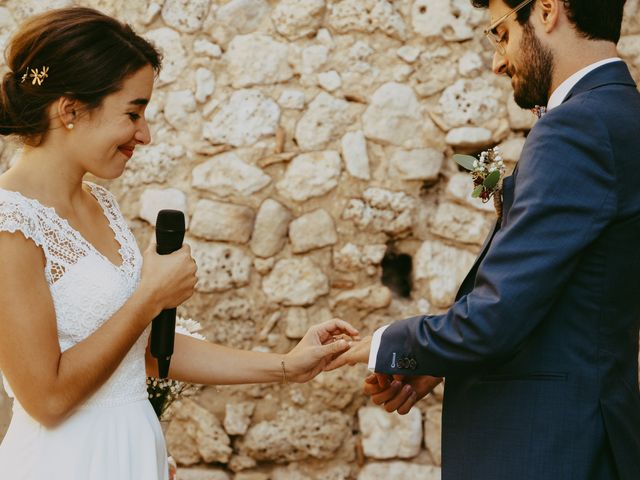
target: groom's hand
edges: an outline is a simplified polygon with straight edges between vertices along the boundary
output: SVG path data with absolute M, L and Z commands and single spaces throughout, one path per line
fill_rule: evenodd
M 369 359 L 369 354 L 371 346 L 371 336 L 366 336 L 362 340 L 350 342 L 350 348 L 346 351 L 335 358 L 327 365 L 325 366 L 324 370 L 327 371 L 333 370 L 347 364 L 352 365 L 359 363 L 368 363 Z
M 382 405 L 387 412 L 397 411 L 399 414 L 403 415 L 409 412 L 415 403 L 433 391 L 436 386 L 442 382 L 442 378 L 429 376 L 411 376 L 395 375 L 393 376 L 385 374 L 375 373 L 366 377 L 364 385 L 364 393 L 371 396 L 373 402 L 378 405 Z

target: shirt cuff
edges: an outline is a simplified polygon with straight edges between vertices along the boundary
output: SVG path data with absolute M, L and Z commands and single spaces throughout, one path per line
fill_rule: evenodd
M 375 331 L 372 337 L 369 357 L 368 368 L 373 371 L 375 371 L 377 356 L 381 341 L 382 335 L 386 329 L 389 325 L 381 327 Z

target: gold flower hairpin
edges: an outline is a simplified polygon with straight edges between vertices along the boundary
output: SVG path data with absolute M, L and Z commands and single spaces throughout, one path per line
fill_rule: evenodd
M 37 83 L 38 86 L 41 86 L 44 80 L 44 79 L 48 77 L 48 73 L 49 67 L 43 66 L 41 72 L 38 68 L 33 69 L 27 68 L 26 72 L 22 75 L 21 83 L 23 83 L 29 78 L 33 78 L 32 85 L 34 85 Z

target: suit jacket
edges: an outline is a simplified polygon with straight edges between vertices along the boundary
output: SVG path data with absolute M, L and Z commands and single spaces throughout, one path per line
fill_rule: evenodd
M 503 224 L 497 225 L 464 283 L 452 308 L 444 315 L 420 316 L 392 323 L 383 334 L 375 368 L 378 373 L 445 376 L 442 446 L 444 480 L 489 480 L 640 479 L 640 395 L 638 385 L 638 339 L 640 320 L 640 95 L 624 62 L 616 62 L 599 67 L 578 81 L 563 103 L 543 116 L 529 133 L 515 174 L 503 180 Z

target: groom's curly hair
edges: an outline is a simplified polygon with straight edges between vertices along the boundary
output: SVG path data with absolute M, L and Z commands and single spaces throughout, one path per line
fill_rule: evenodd
M 573 24 L 578 32 L 585 37 L 592 40 L 603 40 L 617 43 L 620 37 L 625 0 L 563 0 L 569 21 Z M 522 25 L 528 22 L 531 12 L 536 0 L 522 9 L 517 14 L 517 21 Z M 470 0 L 474 7 L 487 8 L 490 0 Z M 523 0 L 503 0 L 506 5 L 515 8 Z

